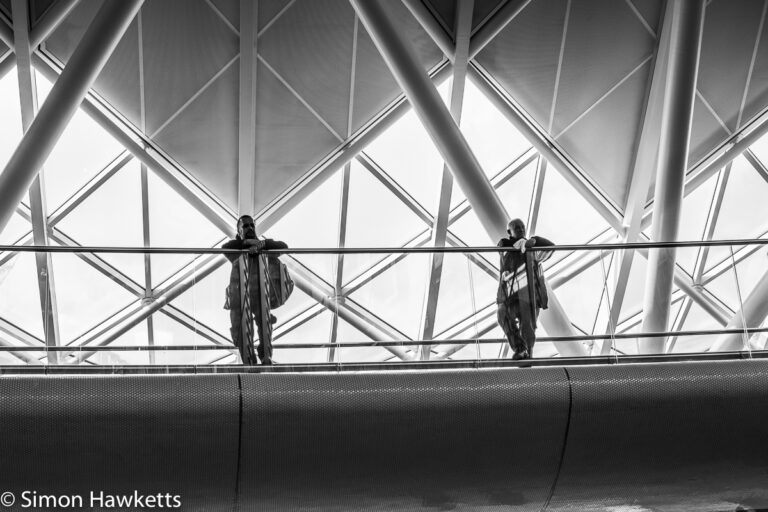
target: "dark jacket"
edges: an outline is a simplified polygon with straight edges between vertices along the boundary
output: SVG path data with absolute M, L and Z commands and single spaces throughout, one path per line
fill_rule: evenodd
M 225 309 L 234 309 L 240 307 L 240 254 L 230 253 L 224 254 L 232 264 L 229 285 L 226 292 L 227 302 L 226 300 Z M 260 286 L 260 281 L 257 277 L 255 264 L 249 270 L 249 289 L 251 293 L 252 301 L 257 296 Z M 238 234 L 235 239 L 229 240 L 222 245 L 222 249 L 237 249 L 242 250 L 247 248 L 242 238 Z M 267 238 L 265 242 L 264 250 L 288 249 L 287 243 Z
M 534 278 L 536 281 L 534 289 L 536 293 L 537 307 L 547 307 L 547 301 L 546 290 L 540 274 L 540 269 L 538 263 L 547 259 L 552 256 L 552 251 L 536 251 L 531 253 L 536 255 L 534 266 Z M 500 274 L 506 271 L 513 272 L 525 272 L 525 254 L 515 250 L 516 251 L 506 251 L 500 253 Z M 508 299 L 505 285 L 500 276 L 497 294 L 497 303 L 503 303 Z M 535 247 L 546 247 L 556 245 L 545 237 L 533 236 L 527 240 L 535 240 Z M 512 247 L 518 238 L 511 236 L 498 241 L 497 247 Z

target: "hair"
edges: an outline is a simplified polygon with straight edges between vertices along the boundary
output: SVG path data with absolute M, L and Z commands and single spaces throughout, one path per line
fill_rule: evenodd
M 239 227 L 243 221 L 243 220 L 247 218 L 248 219 L 253 220 L 253 217 L 250 215 L 246 214 L 241 216 L 240 216 L 237 221 L 237 225 L 239 229 Z

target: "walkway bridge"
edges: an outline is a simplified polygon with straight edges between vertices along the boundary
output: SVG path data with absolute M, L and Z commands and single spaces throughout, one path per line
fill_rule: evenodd
M 380 339 L 330 340 L 312 344 L 281 339 L 279 323 L 275 331 L 275 365 L 247 367 L 226 360 L 202 360 L 235 348 L 216 343 L 215 328 L 201 324 L 197 332 L 207 343 L 127 344 L 120 335 L 149 316 L 163 314 L 183 292 L 147 299 L 77 342 L 56 346 L 22 341 L 6 323 L 2 332 L 4 354 L 22 354 L 17 363 L 0 367 L 0 458 L 3 492 L 87 496 L 94 490 L 113 494 L 178 495 L 184 510 L 603 510 L 619 511 L 672 510 L 724 511 L 768 509 L 768 359 L 761 299 L 764 283 L 739 281 L 739 249 L 728 252 L 740 301 L 735 307 L 706 295 L 706 286 L 679 287 L 684 301 L 711 300 L 711 309 L 732 315 L 716 329 L 674 327 L 666 333 L 643 333 L 629 315 L 606 331 L 580 332 L 564 335 L 542 328 L 541 351 L 530 361 L 511 361 L 491 329 L 481 333 L 493 320 L 476 295 L 471 319 L 456 317 L 451 336 L 429 340 L 385 339 L 376 318 L 365 319 L 352 301 L 315 293 L 324 283 L 314 283 L 300 250 L 287 257 L 299 289 L 341 319 L 352 318 Z M 187 277 L 203 280 L 221 255 L 205 253 L 191 267 Z M 155 354 L 154 364 L 116 364 L 101 355 L 110 352 L 123 356 Z M 630 353 L 640 339 L 663 338 L 664 353 Z M 344 351 L 362 349 L 381 352 L 380 360 L 345 360 Z M 567 273 L 552 265 L 548 272 L 555 295 Z M 631 246 L 592 248 L 599 262 Z M 545 352 L 568 344 L 582 348 L 580 357 Z M 334 360 L 316 361 L 310 350 L 333 351 Z M 739 246 L 764 250 L 764 244 L 739 242 Z M 174 363 L 159 354 L 186 354 Z M 572 259 L 574 276 L 584 259 Z M 480 259 L 489 249 L 470 249 Z M 611 274 L 599 285 L 608 290 Z M 100 251 L 83 248 L 90 258 Z

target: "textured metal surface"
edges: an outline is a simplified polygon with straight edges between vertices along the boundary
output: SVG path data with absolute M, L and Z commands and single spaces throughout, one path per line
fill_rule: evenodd
M 50 494 L 85 494 L 94 488 L 112 492 L 168 492 L 181 495 L 184 510 L 506 510 L 717 511 L 768 508 L 768 448 L 764 442 L 768 429 L 768 360 L 755 360 L 517 369 L 379 371 L 352 373 L 274 373 L 237 375 L 0 377 L 0 480 L 4 492 L 31 489 Z
M 142 494 L 167 493 L 181 495 L 183 510 L 232 510 L 237 470 L 239 404 L 237 375 L 228 376 L 39 377 L 5 377 L 0 380 L 0 480 L 4 491 L 14 492 L 18 499 L 16 508 L 5 510 L 20 510 L 22 490 L 36 491 L 40 494 L 78 494 L 88 499 L 90 491 L 118 494 L 138 492 Z
M 382 372 L 363 374 L 287 375 L 243 375 L 243 431 L 240 490 L 240 503 L 261 510 L 538 510 L 548 496 L 560 457 L 568 410 L 568 388 L 563 369 L 535 369 L 511 371 Z
M 738 362 L 659 364 L 606 367 L 569 368 L 573 397 L 572 413 L 563 466 L 549 510 L 674 510 L 719 511 L 768 507 L 768 445 L 765 441 L 768 430 L 768 360 Z

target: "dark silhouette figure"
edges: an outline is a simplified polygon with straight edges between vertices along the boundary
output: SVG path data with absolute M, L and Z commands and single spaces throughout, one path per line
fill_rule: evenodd
M 501 247 L 509 247 L 513 250 L 500 252 L 500 278 L 497 296 L 497 319 L 513 350 L 512 360 L 528 359 L 532 357 L 538 313 L 541 308 L 547 309 L 548 298 L 539 263 L 551 257 L 552 251 L 529 251 L 526 256 L 526 249 L 550 246 L 555 245 L 544 237 L 534 236 L 527 239 L 525 225 L 521 219 L 513 219 L 507 226 L 508 238 L 502 238 L 496 246 Z M 531 282 L 533 291 L 528 287 Z
M 247 279 L 248 291 L 248 305 L 257 328 L 259 343 L 257 350 L 259 359 L 264 366 L 272 364 L 271 324 L 276 320 L 269 312 L 269 303 L 263 291 L 265 278 L 263 258 L 260 262 L 258 256 L 247 254 L 241 256 L 236 254 L 225 254 L 232 264 L 225 308 L 230 310 L 231 334 L 233 342 L 240 352 L 243 364 L 252 365 L 257 363 L 252 343 L 243 337 L 243 309 L 241 289 L 241 266 L 245 266 L 244 278 Z M 249 249 L 256 251 L 278 249 L 287 249 L 287 243 L 270 239 L 261 239 L 257 237 L 253 217 L 244 214 L 237 222 L 237 237 L 221 245 L 225 249 Z M 269 321 L 262 323 L 262 311 Z

